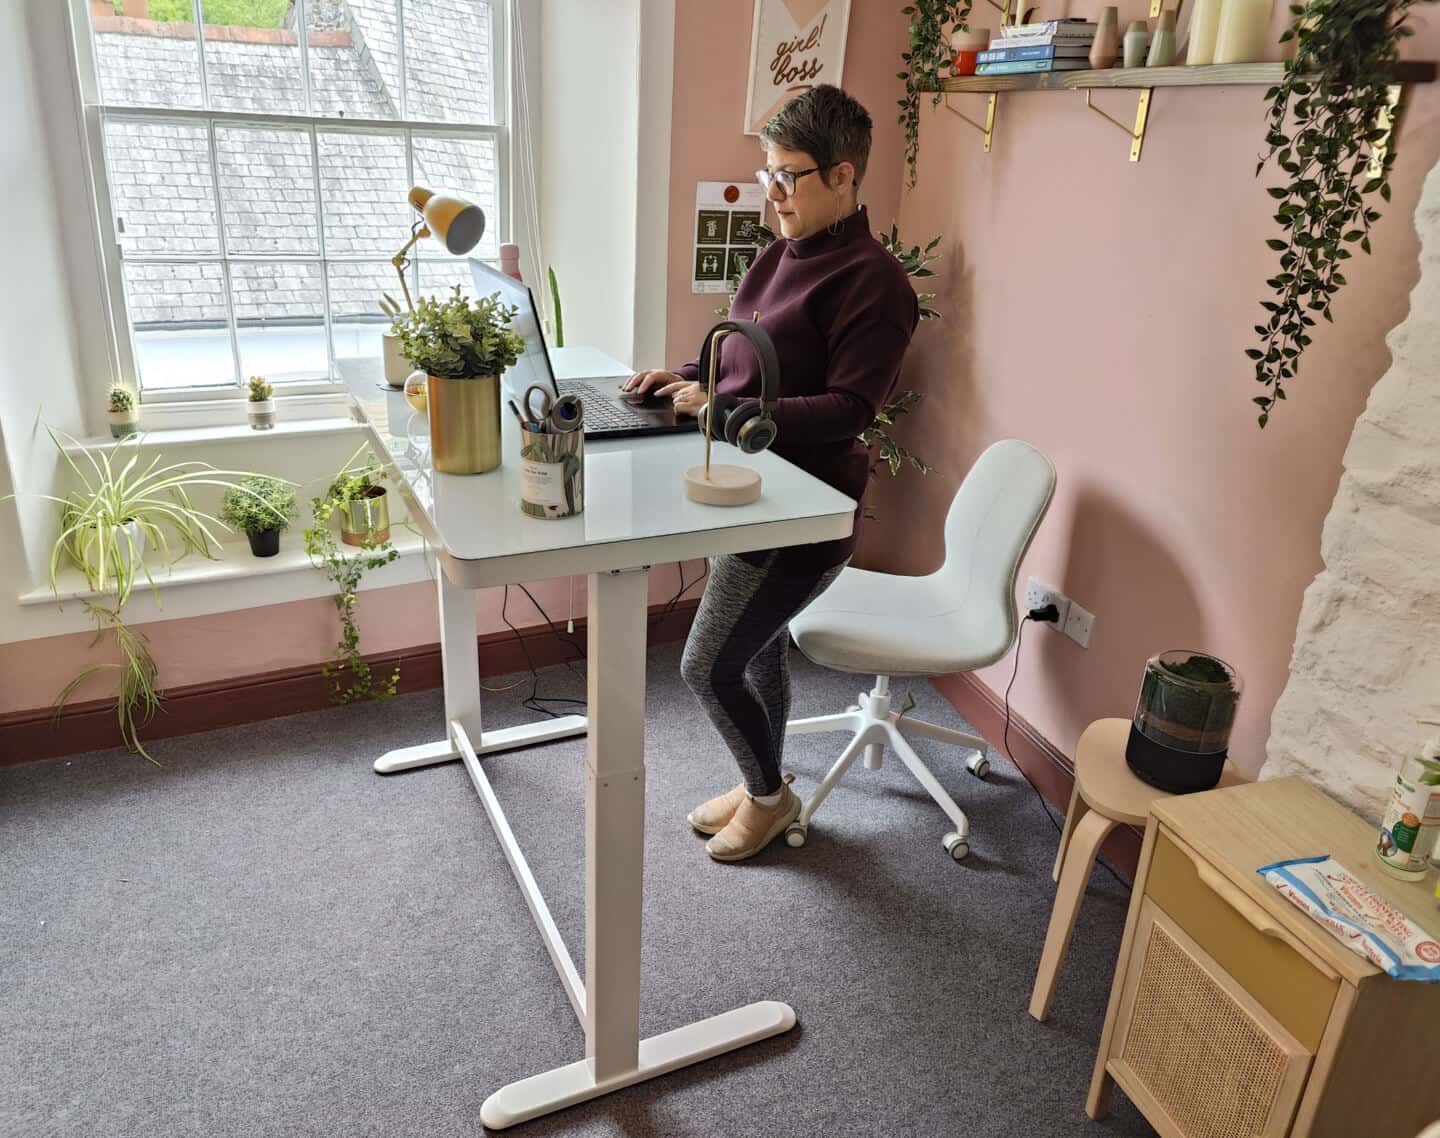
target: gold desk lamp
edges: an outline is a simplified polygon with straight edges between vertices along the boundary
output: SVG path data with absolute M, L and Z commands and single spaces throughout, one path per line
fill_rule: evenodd
M 391 260 L 398 273 L 408 309 L 413 309 L 413 303 L 406 279 L 406 273 L 409 267 L 409 250 L 419 241 L 428 236 L 435 236 L 451 254 L 461 256 L 471 251 L 479 242 L 486 228 L 486 218 L 480 207 L 457 197 L 437 193 L 416 184 L 408 193 L 408 201 L 420 216 L 412 227 L 411 238 Z
M 705 464 L 688 469 L 684 476 L 685 494 L 692 500 L 706 505 L 735 506 L 748 504 L 760 498 L 762 484 L 760 474 L 747 467 L 711 463 L 712 436 L 717 426 L 710 411 L 715 399 L 715 386 L 719 368 L 719 345 L 728 336 L 739 333 L 752 344 L 759 364 L 761 393 L 759 401 L 748 400 L 724 414 L 718 427 L 725 440 L 744 453 L 753 454 L 770 447 L 777 433 L 773 415 L 779 396 L 779 365 L 773 342 L 758 322 L 758 312 L 753 321 L 729 320 L 718 323 L 707 334 L 701 350 L 700 367 L 707 377 L 707 401 L 701 416 L 705 439 Z

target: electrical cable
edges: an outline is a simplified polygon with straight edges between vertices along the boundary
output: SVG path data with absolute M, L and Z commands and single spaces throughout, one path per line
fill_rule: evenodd
M 1043 609 L 1033 610 L 1024 617 L 1017 633 L 1014 670 L 1004 693 L 1005 718 L 1002 739 L 1002 746 L 1006 757 L 1034 792 L 1047 818 L 1058 833 L 1063 833 L 1063 828 L 1052 812 L 1052 808 L 1038 788 L 1015 759 L 1009 748 L 1008 737 L 1011 715 L 1009 698 L 1011 690 L 1018 675 L 1019 659 L 1025 624 L 1032 621 L 1039 623 L 1053 622 L 1059 615 L 1053 605 L 1048 605 Z M 1132 889 L 1131 884 L 1126 882 L 1103 858 L 1097 856 L 1096 862 L 1128 892 Z M 1049 618 L 1035 614 L 1050 611 Z

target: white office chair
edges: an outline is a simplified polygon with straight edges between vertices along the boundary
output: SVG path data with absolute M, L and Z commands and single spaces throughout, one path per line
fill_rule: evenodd
M 790 847 L 803 846 L 810 821 L 832 789 L 863 750 L 867 769 L 880 769 L 885 747 L 892 747 L 956 827 L 942 839 L 945 848 L 957 862 L 969 853 L 967 818 L 906 741 L 906 734 L 959 745 L 975 752 L 966 764 L 980 778 L 989 770 L 984 739 L 892 712 L 889 685 L 891 676 L 929 676 L 975 670 L 999 660 L 1010 650 L 1018 625 L 1014 591 L 1019 565 L 1051 501 L 1056 477 L 1054 467 L 1042 453 L 1023 441 L 1011 439 L 994 443 L 978 459 L 955 494 L 945 522 L 945 561 L 935 573 L 916 578 L 847 568 L 829 589 L 791 622 L 791 634 L 802 653 L 813 662 L 841 672 L 877 675 L 874 688 L 843 713 L 789 721 L 787 735 L 849 731 L 853 738 L 785 834 Z

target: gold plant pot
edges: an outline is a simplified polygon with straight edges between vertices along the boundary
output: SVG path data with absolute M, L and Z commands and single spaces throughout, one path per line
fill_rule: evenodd
M 454 474 L 477 474 L 496 469 L 501 461 L 500 381 L 498 376 L 456 379 L 430 375 L 427 384 L 428 415 L 431 435 L 433 468 L 437 471 Z
M 388 494 L 383 487 L 372 487 L 365 497 L 345 501 L 338 505 L 342 542 L 351 546 L 366 547 L 381 545 L 390 539 L 390 522 L 388 506 Z

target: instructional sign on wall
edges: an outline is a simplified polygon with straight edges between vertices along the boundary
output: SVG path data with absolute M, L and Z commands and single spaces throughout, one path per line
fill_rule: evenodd
M 765 201 L 764 192 L 758 184 L 701 181 L 697 185 L 692 272 L 692 293 L 729 293 L 734 277 L 742 275 L 758 252 L 757 227 L 762 223 Z

